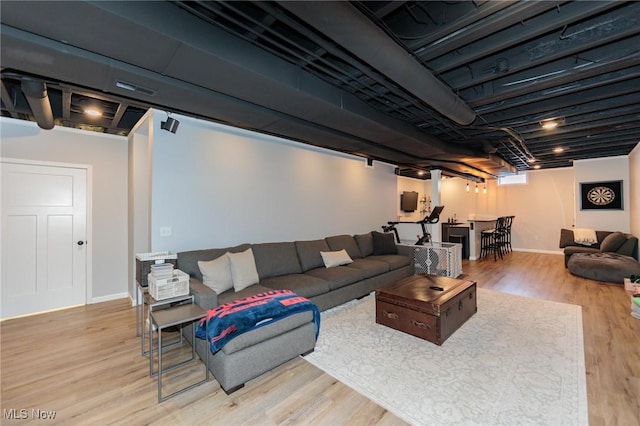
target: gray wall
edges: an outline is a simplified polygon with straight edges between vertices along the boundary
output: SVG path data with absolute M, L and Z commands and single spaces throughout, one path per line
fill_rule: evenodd
M 122 297 L 126 294 L 127 258 L 127 170 L 128 146 L 126 137 L 103 134 L 58 127 L 47 131 L 39 129 L 35 123 L 0 117 L 1 156 L 7 158 L 71 164 L 92 165 L 93 181 L 89 182 L 92 192 L 92 240 L 88 242 L 91 246 L 92 254 L 92 268 L 89 280 L 92 284 L 90 291 L 93 302 L 115 297 Z
M 201 248 L 222 247 L 247 242 L 284 241 L 319 238 L 329 235 L 342 233 L 351 234 L 372 231 L 395 217 L 396 178 L 393 166 L 375 163 L 373 168 L 366 167 L 364 159 L 315 148 L 278 138 L 172 114 L 181 122 L 177 134 L 159 130 L 160 121 L 166 119 L 165 112 L 157 112 L 145 123 L 146 131 L 151 135 L 152 157 L 141 156 L 140 161 L 151 161 L 152 179 L 151 186 L 150 251 L 164 250 L 177 251 Z M 160 228 L 171 228 L 171 236 L 160 236 Z

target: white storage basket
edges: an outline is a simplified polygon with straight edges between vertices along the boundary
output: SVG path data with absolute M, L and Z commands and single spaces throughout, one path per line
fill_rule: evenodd
M 148 274 L 149 290 L 149 294 L 156 300 L 162 300 L 170 298 L 189 294 L 189 275 L 180 270 L 177 269 L 173 271 L 173 277 L 165 279 L 155 279 L 152 274 Z

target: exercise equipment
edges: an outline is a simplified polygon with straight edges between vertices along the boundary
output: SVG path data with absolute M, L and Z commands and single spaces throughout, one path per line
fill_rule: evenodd
M 417 222 L 407 221 L 387 222 L 387 225 L 383 225 L 382 228 L 384 232 L 394 232 L 395 236 L 397 242 L 400 243 L 400 240 L 396 225 L 402 223 L 420 224 L 422 229 L 422 236 L 419 237 L 415 245 L 423 245 L 427 242 L 431 242 L 431 235 L 428 231 L 426 225 L 435 224 L 439 222 L 440 215 L 445 206 L 435 206 L 431 213 L 422 220 Z

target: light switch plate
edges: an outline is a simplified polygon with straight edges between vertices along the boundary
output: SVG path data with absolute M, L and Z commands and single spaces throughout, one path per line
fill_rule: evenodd
M 170 237 L 172 232 L 172 231 L 171 227 L 161 227 L 160 230 L 160 236 L 163 237 Z

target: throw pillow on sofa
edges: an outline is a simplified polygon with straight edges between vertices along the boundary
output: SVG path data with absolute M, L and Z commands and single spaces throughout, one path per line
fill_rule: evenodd
M 259 282 L 259 278 L 252 249 L 250 248 L 240 253 L 228 253 L 230 264 L 234 290 L 237 292 Z
M 229 253 L 225 253 L 225 254 L 215 259 L 208 261 L 198 261 L 198 266 L 202 274 L 204 284 L 210 288 L 218 294 L 222 293 L 233 288 L 233 283 L 229 257 L 228 258 Z
M 345 249 L 343 249 L 338 251 L 320 252 L 321 255 L 326 268 L 349 264 L 353 262 L 352 258 L 349 255 Z
M 382 233 L 375 231 L 372 232 L 373 242 L 373 255 L 397 254 L 397 249 L 393 233 Z
M 600 246 L 601 252 L 615 252 L 625 243 L 627 239 L 626 235 L 620 232 L 613 232 L 604 238 Z

